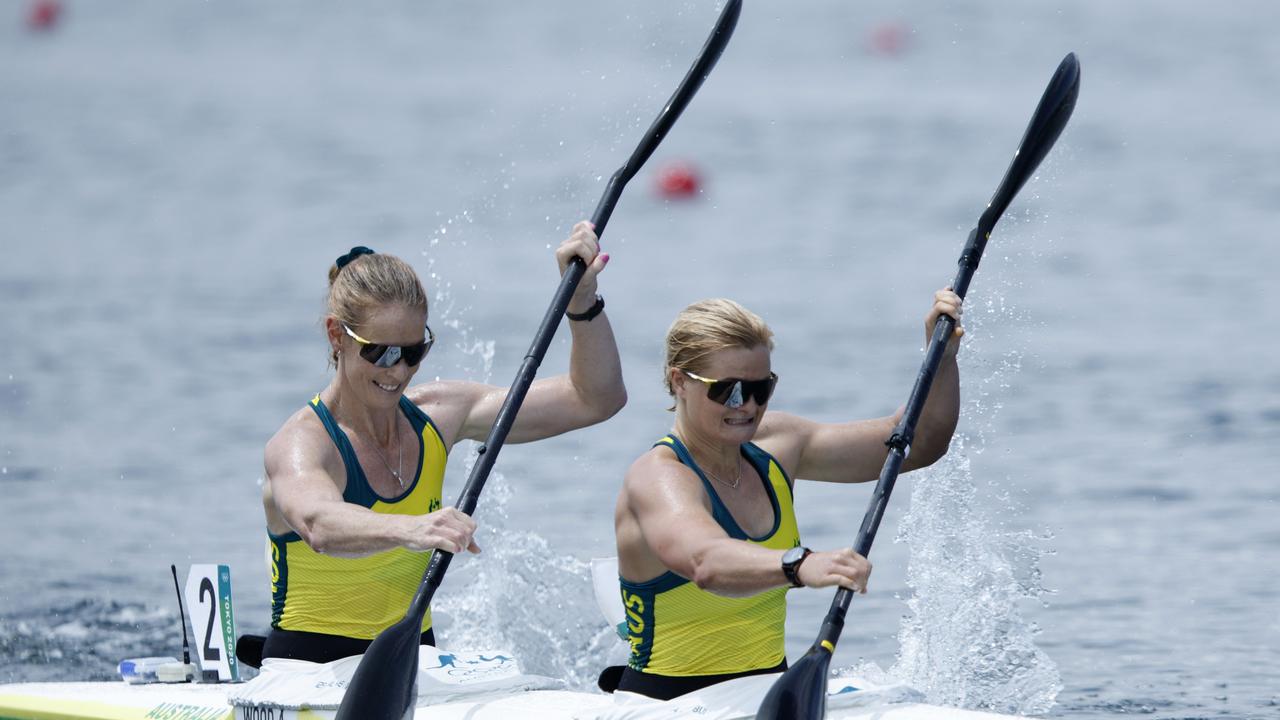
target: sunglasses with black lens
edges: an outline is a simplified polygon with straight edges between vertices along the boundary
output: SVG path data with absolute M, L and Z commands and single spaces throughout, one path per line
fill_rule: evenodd
M 342 326 L 347 334 L 360 345 L 359 353 L 362 358 L 380 368 L 390 368 L 403 359 L 408 366 L 417 366 L 431 348 L 435 341 L 434 334 L 428 325 L 424 325 L 424 332 L 425 340 L 418 344 L 403 346 L 373 343 L 357 335 L 350 327 L 343 322 Z
M 713 379 L 700 376 L 686 370 L 681 371 L 687 376 L 707 385 L 707 397 L 713 401 L 735 409 L 745 403 L 745 399 L 749 397 L 755 401 L 758 406 L 763 406 L 768 402 L 776 386 L 778 379 L 777 374 L 771 372 L 767 378 L 751 380 L 737 378 Z

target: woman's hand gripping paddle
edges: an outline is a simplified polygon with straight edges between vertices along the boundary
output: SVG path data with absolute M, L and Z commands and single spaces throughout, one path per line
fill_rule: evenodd
M 1080 73 L 1078 61 L 1073 53 L 1064 58 L 1045 91 L 1016 153 L 1001 183 L 968 239 L 959 261 L 959 271 L 952 285 L 953 290 L 963 299 L 992 230 L 1017 193 L 1032 175 L 1054 144 L 1072 114 L 1078 94 Z M 853 593 L 842 587 L 837 593 L 813 646 L 776 681 L 765 698 L 756 716 L 758 720 L 790 719 L 819 720 L 825 716 L 828 669 Z M 864 557 L 868 555 L 901 466 L 909 450 L 914 431 L 945 348 L 955 329 L 955 319 L 944 315 L 937 322 L 925 357 L 901 420 L 888 441 L 889 452 L 853 548 Z
M 404 618 L 381 633 L 368 648 L 347 689 L 337 714 L 337 720 L 400 720 L 414 703 L 414 687 L 418 664 L 418 651 L 423 617 L 451 561 L 452 554 L 438 549 L 433 553 L 422 582 Z M 612 175 L 592 218 L 597 235 L 601 235 L 627 182 L 637 173 L 669 131 L 711 71 L 733 34 L 741 9 L 741 0 L 728 0 L 697 59 L 625 164 Z M 488 476 L 572 296 L 587 267 L 576 257 L 562 276 L 560 284 L 484 444 L 479 448 L 479 457 L 465 485 L 457 506 L 463 513 L 472 514 Z

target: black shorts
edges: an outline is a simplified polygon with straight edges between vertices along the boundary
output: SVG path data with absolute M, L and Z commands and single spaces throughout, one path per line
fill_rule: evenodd
M 616 690 L 633 692 L 661 700 L 668 700 L 722 682 L 741 677 L 782 672 L 788 668 L 785 657 L 777 666 L 727 674 L 695 676 L 667 676 L 636 671 L 628 667 L 616 666 L 607 668 L 602 672 L 598 683 L 602 690 L 609 692 Z
M 237 644 L 237 655 L 240 660 L 254 667 L 259 667 L 263 658 L 287 658 L 322 663 L 364 653 L 373 641 L 342 636 L 302 631 L 281 630 L 272 628 L 264 639 L 259 636 L 242 636 Z M 429 629 L 421 635 L 420 644 L 435 645 L 433 629 Z M 255 658 L 254 646 L 260 637 L 262 641 Z

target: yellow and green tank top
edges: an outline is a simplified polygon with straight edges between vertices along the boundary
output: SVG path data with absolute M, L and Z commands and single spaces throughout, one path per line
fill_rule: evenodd
M 399 548 L 359 558 L 340 558 L 317 553 L 295 532 L 279 535 L 268 532 L 271 555 L 272 605 L 272 628 L 312 632 L 371 640 L 384 629 L 402 619 L 427 567 L 430 555 Z M 385 514 L 422 515 L 441 508 L 443 478 L 447 452 L 437 428 L 424 412 L 402 395 L 399 406 L 420 439 L 419 466 L 411 484 L 397 497 L 383 498 L 372 490 L 350 442 L 318 395 L 309 403 L 339 450 L 346 469 L 345 501 Z M 423 632 L 432 627 L 429 610 L 422 623 Z
M 626 610 L 630 648 L 629 668 L 640 672 L 671 676 L 690 676 L 728 674 L 778 666 L 785 658 L 784 634 L 787 587 L 778 587 L 746 598 L 729 598 L 703 590 L 687 579 L 669 571 L 647 582 L 635 583 L 620 577 L 622 600 Z M 751 537 L 743 531 L 718 496 L 716 489 L 678 438 L 670 434 L 656 444 L 669 446 L 683 464 L 695 471 L 711 501 L 713 517 L 730 537 L 783 551 L 801 544 L 794 513 L 791 481 L 773 456 L 750 442 L 741 446 L 741 454 L 761 476 L 774 509 L 774 527 L 762 537 Z

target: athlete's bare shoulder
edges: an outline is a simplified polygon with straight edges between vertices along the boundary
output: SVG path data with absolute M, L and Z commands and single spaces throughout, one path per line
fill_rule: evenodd
M 803 448 L 817 423 L 799 416 L 783 412 L 770 410 L 765 413 L 753 439 L 755 444 L 776 458 L 789 475 L 793 475 Z
M 634 461 L 625 474 L 623 484 L 623 498 L 632 512 L 674 507 L 689 502 L 701 504 L 709 508 L 710 503 L 695 472 L 681 462 L 671 447 L 664 444 L 659 444 L 651 448 Z
M 304 407 L 291 415 L 268 442 L 264 453 L 265 475 L 263 486 L 263 500 L 268 530 L 275 533 L 288 532 L 302 526 L 290 522 L 289 517 L 298 518 L 300 510 L 319 498 L 341 501 L 347 478 L 344 461 L 340 452 L 320 419 L 310 407 Z
M 410 402 L 427 414 L 440 432 L 446 448 L 452 448 L 459 438 L 461 429 L 469 417 L 473 409 L 488 393 L 501 391 L 501 389 L 475 382 L 460 380 L 437 380 L 409 387 L 404 393 Z
M 671 447 L 665 444 L 659 444 L 650 448 L 636 459 L 627 470 L 624 482 L 642 482 L 647 478 L 673 473 L 678 473 L 683 466 Z
M 326 469 L 336 461 L 340 462 L 340 455 L 320 420 L 310 407 L 303 407 L 292 414 L 269 440 L 265 449 L 264 458 L 268 478 L 280 478 L 287 475 L 305 474 L 309 469 Z

